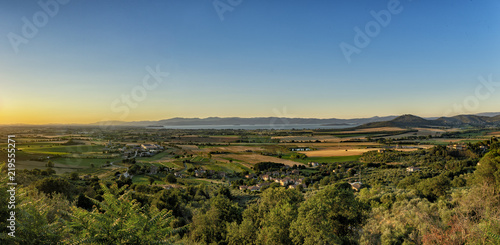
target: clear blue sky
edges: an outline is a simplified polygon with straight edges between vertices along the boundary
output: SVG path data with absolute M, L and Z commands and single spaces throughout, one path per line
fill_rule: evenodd
M 358 54 L 352 54 L 349 64 L 339 46 L 343 42 L 354 45 L 355 27 L 364 30 L 367 23 L 375 19 L 369 12 L 387 10 L 389 1 L 365 1 L 244 0 L 231 11 L 224 12 L 222 21 L 211 0 L 103 1 L 73 0 L 59 8 L 27 43 L 20 43 L 16 53 L 9 37 L 12 33 L 23 37 L 23 16 L 31 22 L 42 9 L 35 1 L 3 1 L 0 10 L 0 109 L 0 123 L 22 123 L 91 122 L 107 119 L 131 121 L 140 120 L 155 120 L 176 117 L 238 116 L 243 117 L 276 116 L 332 118 L 368 117 L 410 113 L 422 116 L 500 111 L 500 85 L 490 90 L 480 88 L 480 97 L 475 94 L 480 84 L 478 76 L 488 77 L 492 73 L 493 82 L 500 83 L 500 1 L 427 0 L 399 1 L 400 13 L 391 14 L 391 19 Z M 157 67 L 171 75 L 132 107 L 121 101 L 121 95 L 130 95 L 148 73 L 146 67 Z

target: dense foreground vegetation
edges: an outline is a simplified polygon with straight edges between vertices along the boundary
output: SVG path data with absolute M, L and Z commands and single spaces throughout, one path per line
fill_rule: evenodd
M 257 191 L 241 190 L 241 185 L 254 185 L 264 182 L 256 177 L 245 177 L 249 171 L 211 184 L 189 181 L 170 173 L 161 178 L 170 185 L 157 184 L 152 176 L 149 181 L 137 183 L 119 173 L 107 179 L 89 175 L 81 176 L 76 172 L 56 175 L 48 164 L 45 170 L 19 170 L 16 175 L 17 186 L 15 215 L 16 223 L 15 237 L 8 236 L 9 192 L 0 191 L 0 244 L 251 244 L 500 244 L 500 149 L 498 139 L 491 139 L 468 145 L 461 151 L 444 145 L 413 151 L 368 151 L 357 161 L 338 163 L 323 163 L 316 167 L 295 166 L 290 169 L 303 171 L 304 183 L 296 188 L 287 188 L 277 183 L 269 183 Z M 278 171 L 282 174 L 290 170 L 282 164 L 264 162 L 254 165 L 255 174 Z M 129 172 L 148 172 L 134 163 L 130 163 Z M 7 176 L 7 165 L 2 163 L 1 175 Z M 0 183 L 4 191 L 9 187 L 3 177 Z M 353 188 L 356 181 L 362 181 L 361 187 Z M 186 167 L 193 176 L 197 170 Z M 184 160 L 184 164 L 193 164 L 188 160 Z

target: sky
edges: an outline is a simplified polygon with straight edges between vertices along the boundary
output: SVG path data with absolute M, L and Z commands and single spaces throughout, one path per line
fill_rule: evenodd
M 176 117 L 261 117 L 350 118 L 410 114 L 429 117 L 486 112 L 500 112 L 500 8 L 500 1 L 454 0 L 431 1 L 427 0 L 316 0 L 157 0 L 153 1 L 41 0 L 37 1 L 2 1 L 0 10 L 0 124 L 89 123 L 108 120 L 135 121 L 158 120 Z

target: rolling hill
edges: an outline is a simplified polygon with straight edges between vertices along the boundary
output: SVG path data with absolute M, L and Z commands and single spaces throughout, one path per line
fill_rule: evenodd
M 452 127 L 475 126 L 500 126 L 500 115 L 492 117 L 475 115 L 459 115 L 451 117 L 441 117 L 437 119 L 431 120 L 422 118 L 417 116 L 406 114 L 393 119 L 388 121 L 374 122 L 369 123 L 356 127 L 360 129 L 363 128 L 391 127 L 400 127 L 404 128 L 413 127 Z
M 259 117 L 251 118 L 229 117 L 219 117 L 197 118 L 174 118 L 155 121 L 140 121 L 130 122 L 110 121 L 94 123 L 94 125 L 109 125 L 132 126 L 192 126 L 221 125 L 268 125 L 272 123 L 277 124 L 293 124 L 302 125 L 306 124 L 327 125 L 358 125 L 371 122 L 384 121 L 396 118 L 398 116 L 387 116 L 385 117 L 375 117 L 365 118 L 343 119 L 332 118 L 328 119 L 308 118 L 294 118 L 272 117 Z
M 331 126 L 334 125 L 350 125 L 354 126 L 359 125 L 357 128 L 394 127 L 441 127 L 445 126 L 452 127 L 456 126 L 459 127 L 468 125 L 475 126 L 500 125 L 500 113 L 480 113 L 473 115 L 459 115 L 451 117 L 444 117 L 424 118 L 413 115 L 407 114 L 400 116 L 393 116 L 362 118 L 345 119 L 331 118 L 326 119 L 310 118 L 262 117 L 247 118 L 235 117 L 219 117 L 197 118 L 173 118 L 156 121 L 135 121 L 131 122 L 117 121 L 104 121 L 91 124 L 89 125 L 105 125 L 136 126 L 142 127 L 151 126 L 195 126 L 218 125 L 269 125 L 270 123 L 279 124 L 311 124 Z

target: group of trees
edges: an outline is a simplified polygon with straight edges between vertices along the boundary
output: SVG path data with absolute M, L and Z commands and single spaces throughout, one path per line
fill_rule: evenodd
M 357 200 L 349 184 L 344 183 L 330 186 L 317 192 L 306 201 L 300 191 L 281 188 L 268 188 L 262 194 L 258 202 L 251 204 L 243 210 L 225 196 L 219 195 L 210 201 L 210 207 L 194 216 L 191 228 L 191 240 L 207 244 L 215 243 L 224 244 L 340 244 L 355 243 L 358 232 L 367 214 L 367 206 Z

